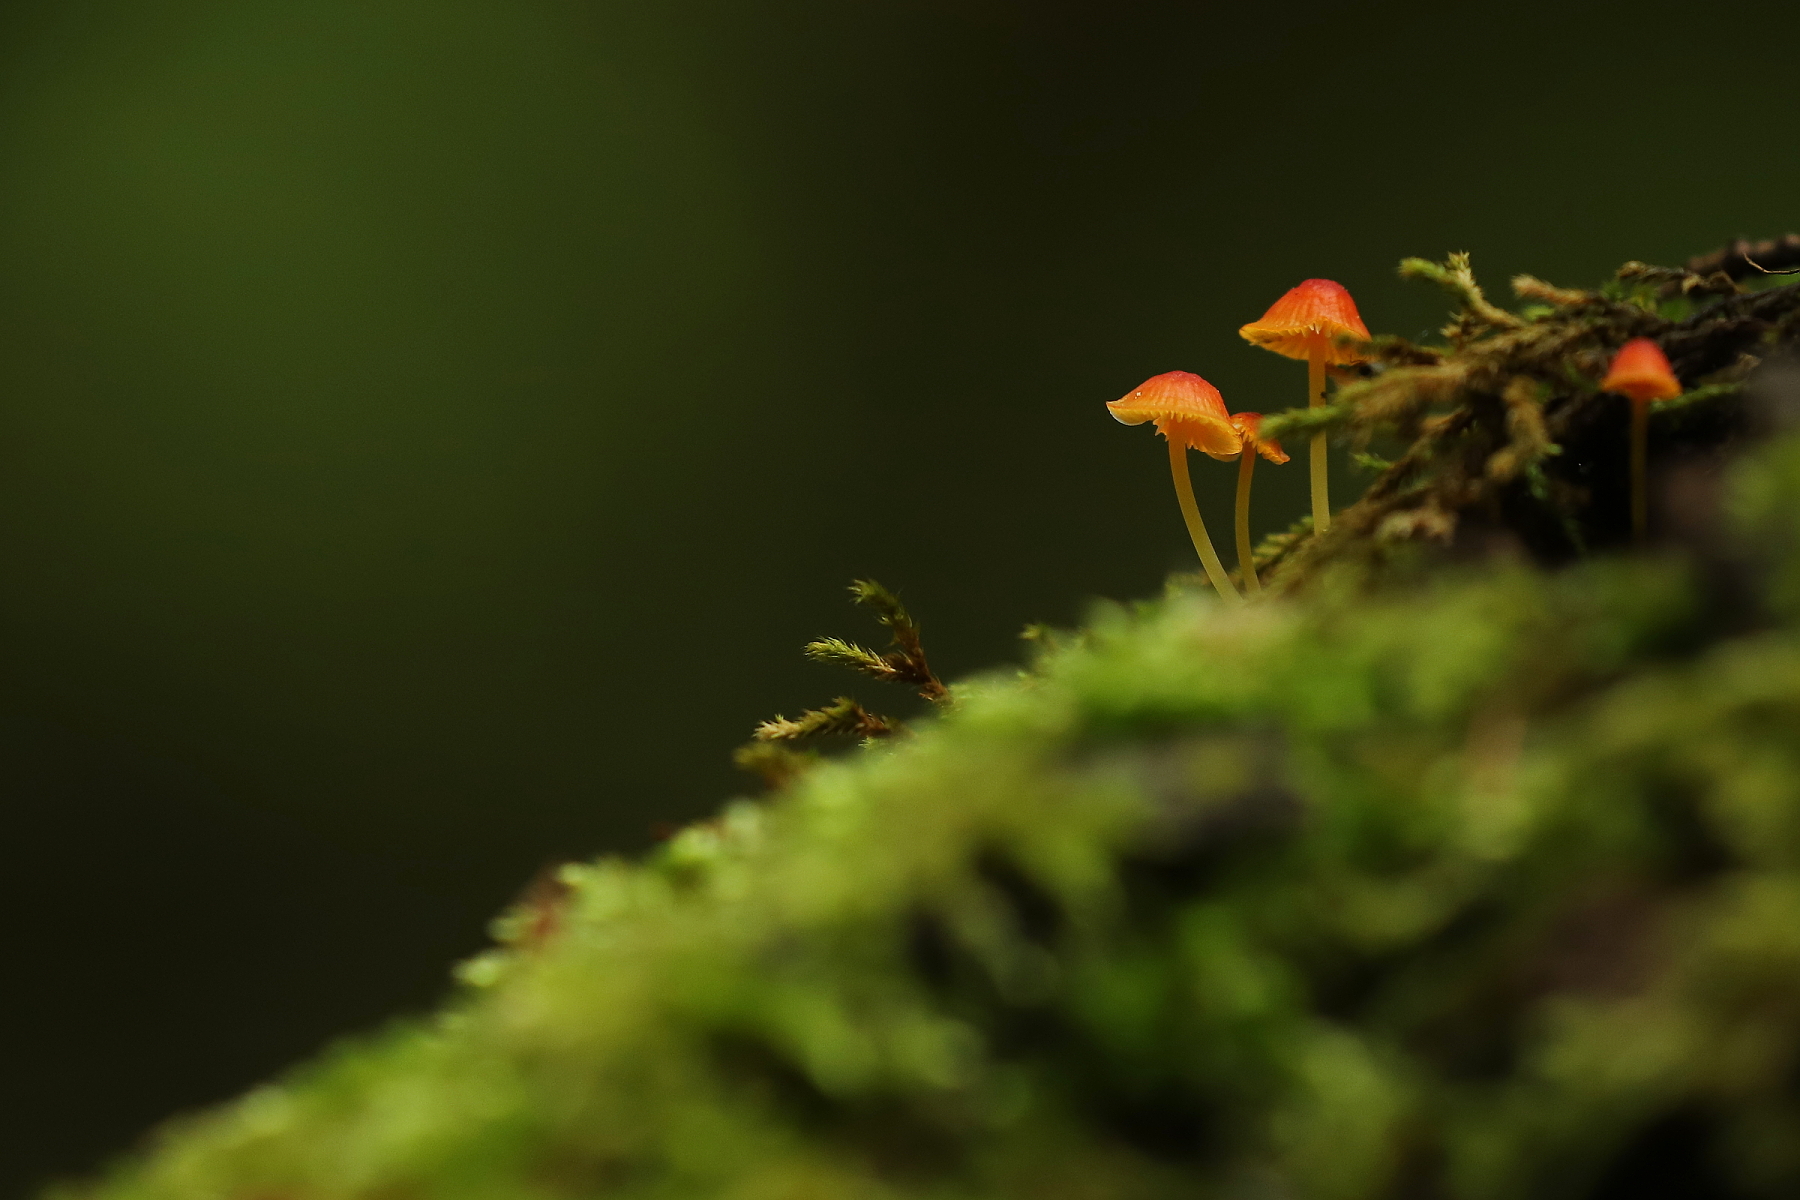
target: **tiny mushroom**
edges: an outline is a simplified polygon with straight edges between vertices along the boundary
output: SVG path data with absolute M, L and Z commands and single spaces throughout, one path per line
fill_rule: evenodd
M 1678 397 L 1683 390 L 1661 348 L 1652 339 L 1640 337 L 1626 342 L 1614 357 L 1600 387 L 1602 391 L 1623 395 L 1631 401 L 1630 446 L 1631 493 L 1631 516 L 1634 541 L 1641 545 L 1646 538 L 1648 510 L 1647 487 L 1647 417 L 1650 402 Z
M 1107 407 L 1117 421 L 1131 426 L 1153 421 L 1157 431 L 1167 439 L 1172 472 L 1179 503 L 1187 529 L 1213 586 L 1226 601 L 1242 601 L 1232 585 L 1207 533 L 1194 496 L 1187 464 L 1187 451 L 1191 447 L 1225 462 L 1239 456 L 1242 437 L 1231 423 L 1219 391 L 1200 376 L 1186 371 L 1172 371 L 1153 377 Z
M 1236 544 L 1240 577 L 1247 592 L 1253 594 L 1260 592 L 1260 584 L 1255 571 L 1249 531 L 1249 508 L 1254 465 L 1259 454 L 1273 463 L 1284 463 L 1290 460 L 1277 441 L 1262 438 L 1259 433 L 1262 415 L 1254 412 L 1231 414 L 1229 420 L 1240 436 L 1243 449 L 1240 454 L 1235 519 Z
M 1290 358 L 1308 361 L 1308 404 L 1314 407 L 1324 404 L 1326 367 L 1350 365 L 1363 360 L 1357 350 L 1339 344 L 1342 340 L 1368 341 L 1369 334 L 1348 291 L 1334 280 L 1308 279 L 1288 291 L 1257 321 L 1240 327 L 1240 334 L 1251 343 Z M 1322 534 L 1330 528 L 1330 512 L 1327 472 L 1327 439 L 1323 433 L 1313 436 L 1310 451 L 1311 490 L 1315 532 Z

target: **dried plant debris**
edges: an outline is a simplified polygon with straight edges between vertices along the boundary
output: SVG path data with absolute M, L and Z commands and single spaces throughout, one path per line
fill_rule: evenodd
M 1700 464 L 1716 466 L 1750 429 L 1742 387 L 1761 363 L 1800 345 L 1800 284 L 1744 291 L 1722 274 L 1627 264 L 1610 284 L 1593 291 L 1563 288 L 1523 275 L 1512 284 L 1527 306 L 1515 313 L 1493 304 L 1478 285 L 1466 254 L 1438 263 L 1409 258 L 1401 273 L 1443 285 L 1459 305 L 1442 332 L 1446 344 L 1427 347 L 1394 337 L 1376 337 L 1364 348 L 1374 367 L 1373 377 L 1342 386 L 1328 406 L 1271 415 L 1264 426 L 1275 436 L 1327 431 L 1360 453 L 1379 437 L 1402 446 L 1358 501 L 1336 515 L 1331 531 L 1315 539 L 1285 535 L 1259 549 L 1257 564 L 1277 590 L 1301 587 L 1327 564 L 1356 561 L 1373 568 L 1429 546 L 1467 550 L 1504 546 L 1549 565 L 1629 543 L 1631 531 L 1627 454 L 1630 401 L 1597 389 L 1611 355 L 1632 338 L 1650 338 L 1666 353 L 1687 392 L 1655 406 L 1650 419 L 1651 491 L 1666 500 L 1670 480 Z M 1664 520 L 1662 529 L 1680 529 L 1680 520 Z

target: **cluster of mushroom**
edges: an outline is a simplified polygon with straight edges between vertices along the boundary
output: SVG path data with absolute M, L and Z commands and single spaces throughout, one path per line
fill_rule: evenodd
M 1219 391 L 1200 376 L 1180 370 L 1155 376 L 1107 407 L 1116 419 L 1130 426 L 1150 421 L 1167 440 L 1178 499 L 1188 530 L 1214 588 L 1228 601 L 1241 601 L 1209 539 L 1194 496 L 1186 462 L 1187 449 L 1197 449 L 1218 460 L 1240 462 L 1236 512 L 1236 540 L 1240 576 L 1247 593 L 1259 592 L 1249 536 L 1249 501 L 1253 468 L 1257 454 L 1278 464 L 1289 460 L 1277 442 L 1259 437 L 1260 413 L 1228 413 Z M 1287 292 L 1258 320 L 1240 328 L 1241 336 L 1256 345 L 1308 363 L 1308 404 L 1323 405 L 1327 368 L 1362 361 L 1356 346 L 1370 339 L 1348 290 L 1332 280 L 1309 279 Z M 1322 534 L 1330 525 L 1325 436 L 1313 437 L 1310 456 L 1314 529 Z
M 1220 461 L 1239 461 L 1235 529 L 1239 574 L 1246 593 L 1260 592 L 1248 529 L 1252 474 L 1257 454 L 1277 464 L 1290 460 L 1277 442 L 1260 436 L 1261 413 L 1229 413 L 1218 389 L 1196 374 L 1176 370 L 1153 377 L 1107 407 L 1115 418 L 1128 426 L 1149 422 L 1167 439 L 1177 497 L 1189 533 L 1213 587 L 1229 602 L 1242 601 L 1210 541 L 1191 485 L 1186 452 L 1194 448 Z M 1259 320 L 1240 327 L 1240 335 L 1255 345 L 1308 363 L 1308 406 L 1323 405 L 1327 370 L 1364 361 L 1360 350 L 1370 336 L 1347 289 L 1332 280 L 1309 279 L 1285 293 Z M 1680 397 L 1683 390 L 1660 346 L 1641 336 L 1626 343 L 1613 358 L 1599 389 L 1630 399 L 1631 518 L 1634 541 L 1642 545 L 1647 529 L 1647 421 L 1650 402 Z M 1325 533 L 1330 526 L 1326 436 L 1317 434 L 1310 445 L 1311 491 L 1314 532 Z

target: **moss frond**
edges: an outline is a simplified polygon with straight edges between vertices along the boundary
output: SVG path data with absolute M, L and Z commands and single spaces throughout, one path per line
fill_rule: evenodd
M 804 711 L 799 717 L 791 719 L 779 716 L 759 724 L 752 735 L 758 743 L 793 741 L 824 735 L 846 735 L 867 738 L 886 737 L 902 728 L 897 721 L 870 713 L 859 703 L 847 697 L 839 697 L 826 707 Z M 768 760 L 752 757 L 752 763 L 760 767 Z

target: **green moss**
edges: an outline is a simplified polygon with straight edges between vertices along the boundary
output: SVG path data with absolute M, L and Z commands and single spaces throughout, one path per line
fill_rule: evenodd
M 1081 631 L 1039 635 L 1030 669 L 965 681 L 918 731 L 806 769 L 780 792 L 681 833 L 645 862 L 580 865 L 496 925 L 502 946 L 463 966 L 461 993 L 435 1020 L 350 1044 L 286 1080 L 167 1131 L 153 1151 L 82 1194 L 118 1200 L 310 1200 L 314 1198 L 853 1197 L 1582 1197 L 1676 1183 L 1704 1195 L 1793 1195 L 1800 1179 L 1800 891 L 1800 440 L 1774 440 L 1734 469 L 1724 525 L 1672 534 L 1656 554 L 1591 558 L 1531 540 L 1559 525 L 1491 506 L 1524 470 L 1488 471 L 1495 447 L 1415 454 L 1452 419 L 1543 459 L 1545 424 L 1604 440 L 1555 404 L 1601 402 L 1493 373 L 1498 390 L 1436 395 L 1450 416 L 1414 409 L 1413 473 L 1387 493 L 1519 537 L 1436 549 L 1442 526 L 1400 555 L 1394 505 L 1360 527 L 1378 555 L 1293 538 L 1288 592 L 1236 610 L 1180 586 L 1156 602 L 1100 609 Z M 1611 503 L 1545 487 L 1534 493 L 1601 546 L 1616 532 Z M 1477 333 L 1470 310 L 1441 360 L 1453 366 L 1560 316 Z M 1602 317 L 1564 347 L 1579 358 L 1634 324 L 1596 298 Z M 1723 457 L 1746 420 L 1702 425 L 1689 444 Z M 1379 378 L 1335 406 L 1352 414 L 1375 393 Z M 1544 419 L 1506 419 L 1529 403 Z

